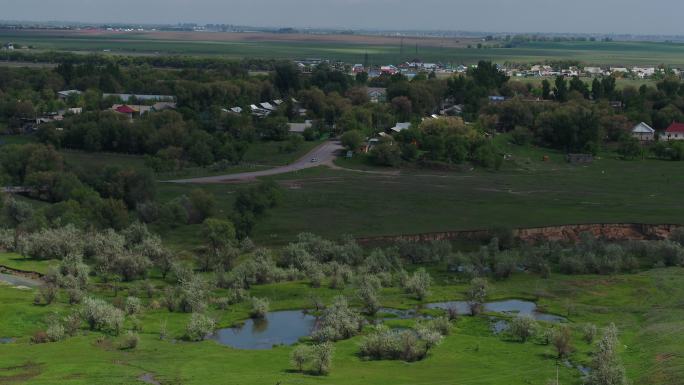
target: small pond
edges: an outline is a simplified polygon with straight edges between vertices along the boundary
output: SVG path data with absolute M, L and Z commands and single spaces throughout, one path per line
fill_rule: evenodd
M 554 322 L 564 322 L 568 320 L 560 316 L 539 312 L 535 303 L 530 301 L 514 299 L 509 300 L 490 302 L 486 303 L 484 307 L 485 311 L 497 313 L 508 314 L 528 315 L 539 321 Z M 432 303 L 424 306 L 429 309 L 441 309 L 446 310 L 450 308 L 455 308 L 459 314 L 470 314 L 469 304 L 465 301 L 447 301 L 449 302 Z
M 34 287 L 38 286 L 40 283 L 38 281 L 20 276 L 16 275 L 12 275 L 3 273 L 0 273 L 0 281 L 5 282 L 13 286 L 17 286 Z
M 209 338 L 215 340 L 221 344 L 227 345 L 238 349 L 259 350 L 272 348 L 275 345 L 291 345 L 297 342 L 300 338 L 308 336 L 312 333 L 316 323 L 316 318 L 299 310 L 294 310 L 290 311 L 281 311 L 271 312 L 263 319 L 256 320 L 252 319 L 247 320 L 241 326 L 231 328 L 219 329 Z
M 14 338 L 8 337 L 0 337 L 0 344 L 7 344 L 12 343 L 16 340 Z

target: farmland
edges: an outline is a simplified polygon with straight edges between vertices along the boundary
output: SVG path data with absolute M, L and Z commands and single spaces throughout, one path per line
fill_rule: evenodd
M 394 37 L 343 35 L 244 33 L 173 32 L 151 32 L 129 33 L 76 31 L 0 31 L 0 41 L 12 41 L 39 51 L 54 50 L 87 53 L 96 53 L 148 55 L 168 54 L 202 56 L 218 56 L 235 59 L 248 58 L 265 58 L 288 59 L 318 57 L 354 63 L 363 62 L 366 53 L 373 64 L 396 63 L 418 57 L 426 61 L 472 64 L 480 60 L 490 60 L 497 63 L 512 62 L 544 62 L 548 60 L 577 60 L 588 64 L 605 65 L 659 65 L 684 66 L 684 45 L 677 43 L 651 42 L 536 42 L 524 43 L 511 48 L 488 48 L 476 49 L 479 39 L 465 38 L 403 38 Z

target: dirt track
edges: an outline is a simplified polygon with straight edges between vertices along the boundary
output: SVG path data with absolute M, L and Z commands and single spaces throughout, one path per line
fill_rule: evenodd
M 327 141 L 315 148 L 298 160 L 290 164 L 266 170 L 233 174 L 185 179 L 171 180 L 167 182 L 174 183 L 194 183 L 199 184 L 224 183 L 253 180 L 259 177 L 275 175 L 287 173 L 323 165 L 332 166 L 337 153 L 342 150 L 341 144 L 337 141 Z

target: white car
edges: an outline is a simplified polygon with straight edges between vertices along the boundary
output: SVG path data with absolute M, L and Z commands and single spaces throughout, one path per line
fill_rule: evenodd
M 318 159 L 314 157 L 315 158 L 311 158 L 311 162 L 313 163 L 318 162 Z

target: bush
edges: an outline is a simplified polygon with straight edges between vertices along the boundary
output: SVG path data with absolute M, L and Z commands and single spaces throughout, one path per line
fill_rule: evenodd
M 125 350 L 130 350 L 135 349 L 138 345 L 140 341 L 140 337 L 139 337 L 138 333 L 132 331 L 128 331 L 126 335 L 123 339 L 120 344 L 120 349 Z
M 344 296 L 339 296 L 334 299 L 332 304 L 326 308 L 320 318 L 319 324 L 319 328 L 313 333 L 312 338 L 320 342 L 331 341 L 335 341 L 349 338 L 357 334 L 360 330 L 362 326 L 362 319 L 359 314 L 350 308 L 346 299 Z
M 334 352 L 334 348 L 333 343 L 327 342 L 325 343 L 317 344 L 313 346 L 312 353 L 312 363 L 313 369 L 316 373 L 321 375 L 326 374 L 330 372 Z
M 124 313 L 120 310 L 105 301 L 88 297 L 84 299 L 81 311 L 81 316 L 88 324 L 91 330 L 96 330 L 117 335 L 119 334 L 123 327 L 124 317 Z
M 68 297 L 70 305 L 71 304 L 79 304 L 82 300 L 84 296 L 84 292 L 81 290 L 74 288 L 72 289 L 68 289 L 67 292 Z
M 518 316 L 514 318 L 510 323 L 509 331 L 513 337 L 518 339 L 524 344 L 528 339 L 534 335 L 537 329 L 537 323 L 532 317 L 525 315 L 527 316 Z
M 312 350 L 309 346 L 305 345 L 299 345 L 293 349 L 290 355 L 290 360 L 292 364 L 298 372 L 303 372 L 306 365 L 311 359 L 311 350 Z
M 429 274 L 425 269 L 421 268 L 412 274 L 404 285 L 404 289 L 407 293 L 412 294 L 419 300 L 421 301 L 425 299 L 429 293 L 429 291 L 431 284 L 431 278 Z
M 36 303 L 41 303 L 41 301 L 48 305 L 52 303 L 56 299 L 58 292 L 58 288 L 54 285 L 49 283 L 39 286 L 39 293 L 36 297 Z
M 83 233 L 72 225 L 69 225 L 61 228 L 51 229 L 45 229 L 28 235 L 23 241 L 23 253 L 31 258 L 40 259 L 62 259 L 71 255 L 79 255 L 83 252 L 84 240 Z
M 560 326 L 559 328 L 555 329 L 552 335 L 551 341 L 555 348 L 557 353 L 558 358 L 564 358 L 569 356 L 573 349 L 571 341 L 571 329 L 567 326 Z
M 251 304 L 250 317 L 255 318 L 265 318 L 269 310 L 269 303 L 268 299 L 264 298 L 260 298 L 252 297 Z
M 377 292 L 380 287 L 380 282 L 375 276 L 368 276 L 359 281 L 359 286 L 357 290 L 357 295 L 363 306 L 365 312 L 369 315 L 375 315 L 381 306 Z
M 328 374 L 331 368 L 334 351 L 333 343 L 326 342 L 310 346 L 304 345 L 297 346 L 291 353 L 290 358 L 291 363 L 298 371 L 303 372 L 308 365 L 310 372 L 320 375 Z
M 213 332 L 215 327 L 215 323 L 213 319 L 204 314 L 198 313 L 192 313 L 190 320 L 186 327 L 186 337 L 191 341 L 200 341 L 204 339 Z
M 69 336 L 73 336 L 77 333 L 81 326 L 82 320 L 78 313 L 73 313 L 64 318 L 65 331 Z
M 598 332 L 596 325 L 592 324 L 586 324 L 582 326 L 583 339 L 589 344 L 591 344 L 597 336 Z
M 401 360 L 409 362 L 417 361 L 422 359 L 426 356 L 429 349 L 437 344 L 441 339 L 441 335 L 435 331 L 424 327 L 419 327 L 418 332 L 410 330 L 399 331 L 390 329 L 383 325 L 377 325 L 362 341 L 360 347 L 360 355 L 369 358 L 379 360 Z
M 127 315 L 132 315 L 140 313 L 140 312 L 142 308 L 142 303 L 140 299 L 136 297 L 135 297 L 130 296 L 126 298 L 124 307 Z
M 484 302 L 485 302 L 488 290 L 488 283 L 486 279 L 477 277 L 471 280 L 470 286 L 466 293 L 466 298 L 469 305 L 471 311 L 471 315 L 475 316 L 480 313 L 483 309 Z
M 602 339 L 598 344 L 597 349 L 593 356 L 592 365 L 592 370 L 588 379 L 587 384 L 592 385 L 622 385 L 627 384 L 627 380 L 624 367 L 618 355 L 617 348 L 619 343 L 618 338 L 618 331 L 614 324 L 611 324 L 606 330 Z
M 38 344 L 45 343 L 49 342 L 49 338 L 46 332 L 47 331 L 36 331 L 31 338 L 31 342 L 35 344 Z
M 47 337 L 50 342 L 55 342 L 63 340 L 65 337 L 65 328 L 61 323 L 57 321 L 52 321 L 48 326 L 46 331 Z

